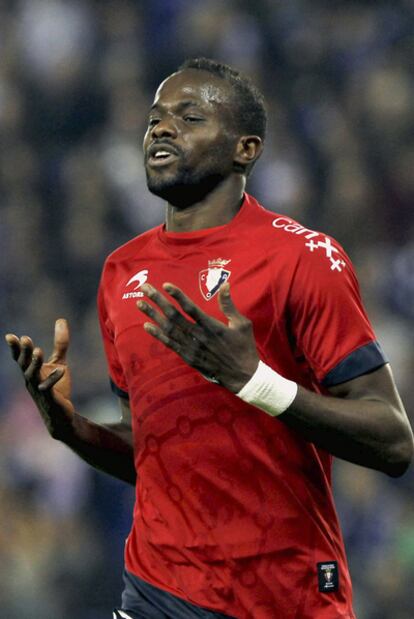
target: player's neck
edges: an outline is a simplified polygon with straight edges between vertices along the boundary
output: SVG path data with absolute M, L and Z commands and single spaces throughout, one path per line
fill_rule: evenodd
M 245 177 L 239 175 L 235 175 L 227 178 L 224 182 L 219 185 L 202 200 L 184 208 L 177 207 L 170 204 L 167 205 L 166 221 L 166 230 L 169 232 L 190 232 L 224 225 L 233 219 L 233 218 L 239 210 L 241 205 L 245 186 Z

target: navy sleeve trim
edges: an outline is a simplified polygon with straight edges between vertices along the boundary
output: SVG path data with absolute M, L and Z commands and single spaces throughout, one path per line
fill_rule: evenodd
M 129 394 L 125 391 L 119 388 L 110 377 L 110 382 L 111 390 L 118 396 L 124 399 L 129 399 Z
M 334 386 L 353 379 L 377 369 L 387 363 L 388 360 L 378 342 L 374 341 L 355 350 L 343 360 L 326 375 L 322 382 L 325 387 Z

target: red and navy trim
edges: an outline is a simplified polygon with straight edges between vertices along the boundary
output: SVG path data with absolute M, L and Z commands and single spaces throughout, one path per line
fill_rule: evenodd
M 350 354 L 332 369 L 325 377 L 321 383 L 326 387 L 331 387 L 348 381 L 373 371 L 388 363 L 388 360 L 380 345 L 376 340 L 357 349 Z

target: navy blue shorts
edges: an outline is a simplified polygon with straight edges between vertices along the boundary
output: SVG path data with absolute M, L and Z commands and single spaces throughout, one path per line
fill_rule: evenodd
M 113 619 L 233 619 L 227 615 L 208 610 L 185 601 L 142 580 L 129 572 L 125 571 L 123 577 L 125 586 L 122 596 L 122 607 L 118 610 L 114 610 Z

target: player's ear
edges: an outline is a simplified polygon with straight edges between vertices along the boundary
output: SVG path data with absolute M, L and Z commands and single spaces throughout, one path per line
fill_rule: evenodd
M 245 171 L 250 168 L 255 163 L 262 153 L 263 149 L 263 143 L 261 137 L 254 135 L 248 136 L 241 136 L 236 145 L 234 160 L 234 167 L 241 168 Z

